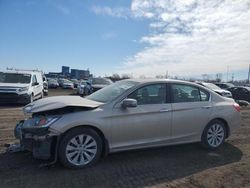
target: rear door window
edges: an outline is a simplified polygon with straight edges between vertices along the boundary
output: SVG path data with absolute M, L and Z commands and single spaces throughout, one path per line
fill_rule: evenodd
M 193 102 L 206 101 L 210 100 L 209 99 L 209 93 L 204 90 L 194 86 L 183 84 L 172 84 L 171 88 L 172 98 L 173 103 Z

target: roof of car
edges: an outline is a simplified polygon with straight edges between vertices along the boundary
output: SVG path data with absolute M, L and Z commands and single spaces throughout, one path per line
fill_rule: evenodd
M 143 79 L 128 79 L 126 80 L 133 81 L 141 83 L 145 83 L 156 82 L 168 82 L 181 83 L 186 84 L 184 83 L 189 84 L 197 84 L 194 82 L 180 80 L 170 79 L 164 79 L 150 78 L 147 78 Z
M 230 88 L 245 88 L 249 90 L 250 88 L 250 87 L 246 86 L 235 86 Z
M 34 74 L 34 72 L 24 71 L 2 71 L 0 72 L 6 73 L 19 74 Z

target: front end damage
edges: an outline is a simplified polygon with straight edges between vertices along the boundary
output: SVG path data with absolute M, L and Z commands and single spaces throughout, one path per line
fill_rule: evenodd
M 16 126 L 14 131 L 15 135 L 15 137 L 19 140 L 20 144 L 9 145 L 7 151 L 11 152 L 24 151 L 30 151 L 33 155 L 34 158 L 38 159 L 47 160 L 51 159 L 55 157 L 56 147 L 59 140 L 59 134 L 51 129 L 49 129 L 49 124 L 56 121 L 59 117 L 55 117 L 51 118 L 49 122 L 44 116 L 39 116 L 41 117 L 36 117 L 25 120 L 20 121 Z
M 19 140 L 18 144 L 7 145 L 7 152 L 29 151 L 32 152 L 34 158 L 38 159 L 47 160 L 52 160 L 52 163 L 47 164 L 52 164 L 56 162 L 57 158 L 58 144 L 59 146 L 60 138 L 62 133 L 57 130 L 53 129 L 53 124 L 62 117 L 66 114 L 87 111 L 92 110 L 103 104 L 98 102 L 89 100 L 84 98 L 72 96 L 61 96 L 59 97 L 51 97 L 45 98 L 29 104 L 23 108 L 25 114 L 30 116 L 28 119 L 20 121 L 16 126 L 14 131 L 15 137 Z

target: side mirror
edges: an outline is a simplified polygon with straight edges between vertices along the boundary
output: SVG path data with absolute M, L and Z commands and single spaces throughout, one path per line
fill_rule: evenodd
M 137 100 L 128 98 L 123 100 L 121 105 L 123 108 L 136 107 L 137 107 Z
M 40 84 L 37 82 L 36 82 L 32 84 L 32 86 L 36 86 Z

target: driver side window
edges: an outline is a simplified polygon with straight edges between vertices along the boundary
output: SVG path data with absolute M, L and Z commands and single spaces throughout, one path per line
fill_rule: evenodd
M 136 99 L 138 104 L 138 105 L 153 104 L 161 104 L 166 103 L 166 85 L 164 84 L 151 84 L 153 85 L 148 85 L 138 89 L 129 95 L 128 98 Z

